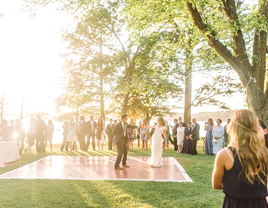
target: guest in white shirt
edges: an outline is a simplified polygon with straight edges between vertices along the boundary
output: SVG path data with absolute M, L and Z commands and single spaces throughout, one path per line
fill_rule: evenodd
M 183 122 L 179 122 L 179 127 L 177 129 L 177 141 L 178 149 L 177 153 L 180 153 L 181 152 L 183 147 L 184 131 L 185 127 L 183 127 Z
M 223 147 L 223 139 L 224 131 L 224 127 L 220 125 L 222 122 L 222 120 L 221 119 L 217 119 L 217 126 L 216 124 L 213 128 L 212 134 L 213 136 L 214 137 L 212 138 L 217 140 L 217 143 L 213 143 L 213 154 L 217 154 Z

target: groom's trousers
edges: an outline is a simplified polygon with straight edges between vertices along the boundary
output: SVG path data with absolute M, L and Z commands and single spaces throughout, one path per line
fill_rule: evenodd
M 127 156 L 127 152 L 126 141 L 125 143 L 124 138 L 122 138 L 118 141 L 117 146 L 117 151 L 118 153 L 115 165 L 115 167 L 119 167 L 120 161 L 121 163 L 121 159 L 122 161 L 122 165 L 125 165 L 126 164 Z M 123 156 L 123 160 L 122 160 L 122 156 Z

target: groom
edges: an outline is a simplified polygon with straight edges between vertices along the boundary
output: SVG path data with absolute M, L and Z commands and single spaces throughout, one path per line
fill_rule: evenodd
M 114 136 L 113 140 L 113 144 L 117 144 L 117 151 L 118 153 L 115 165 L 115 170 L 124 170 L 124 168 L 121 168 L 119 165 L 122 160 L 122 162 L 123 167 L 127 168 L 129 167 L 126 162 L 127 160 L 127 146 L 126 148 L 127 140 L 127 128 L 137 128 L 137 126 L 127 124 L 126 122 L 128 118 L 128 115 L 124 113 L 124 114 L 121 115 L 121 121 L 116 124 L 113 130 L 113 134 Z M 123 161 L 122 159 L 122 155 L 123 157 Z

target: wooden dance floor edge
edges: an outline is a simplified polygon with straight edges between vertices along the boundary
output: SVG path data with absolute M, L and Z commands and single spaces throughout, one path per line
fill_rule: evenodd
M 111 158 L 116 158 L 116 156 L 72 156 L 54 155 L 49 155 L 40 159 L 23 166 L 8 172 L 4 173 L 0 175 L 0 179 L 13 179 L 34 180 L 62 180 L 110 180 L 131 181 L 146 181 L 167 182 L 193 182 L 192 180 L 181 165 L 180 164 L 174 157 L 162 157 L 171 159 L 176 167 L 178 168 L 179 172 L 183 175 L 184 179 L 185 180 L 176 180 L 156 179 L 141 179 L 121 178 L 75 178 L 77 177 L 72 178 L 68 178 L 54 177 L 50 178 L 42 177 L 7 177 L 4 175 L 8 175 L 17 171 L 22 170 L 31 165 L 48 158 L 57 157 L 92 157 Z M 128 156 L 128 159 L 138 157 L 146 158 L 148 159 L 151 157 L 147 156 Z M 123 171 L 121 170 L 116 170 L 112 169 L 112 171 Z M 126 167 L 124 171 L 125 171 L 129 170 Z M 161 169 L 161 167 L 159 168 L 152 168 L 155 169 Z

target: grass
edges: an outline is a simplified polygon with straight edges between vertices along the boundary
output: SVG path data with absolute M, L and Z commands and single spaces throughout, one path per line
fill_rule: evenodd
M 202 147 L 201 140 L 198 144 L 198 155 L 193 156 L 189 155 L 178 154 L 174 151 L 164 151 L 162 156 L 173 157 L 181 164 L 193 181 L 193 183 L 159 182 L 131 181 L 108 181 L 58 180 L 40 180 L 0 179 L 0 207 L 89 207 L 159 207 L 163 208 L 172 207 L 190 207 L 194 208 L 201 207 L 221 207 L 223 202 L 224 195 L 221 191 L 213 190 L 211 184 L 211 176 L 214 160 L 214 156 L 205 156 Z M 90 151 L 86 152 L 78 151 L 78 153 L 62 152 L 59 151 L 60 144 L 53 144 L 54 151 L 41 154 L 37 154 L 34 150 L 32 155 L 28 154 L 22 154 L 20 160 L 7 165 L 8 166 L 0 169 L 0 174 L 7 172 L 37 160 L 48 155 L 109 155 L 116 156 L 116 151 Z M 135 143 L 134 152 L 128 151 L 128 156 L 150 156 L 150 151 L 138 150 Z

